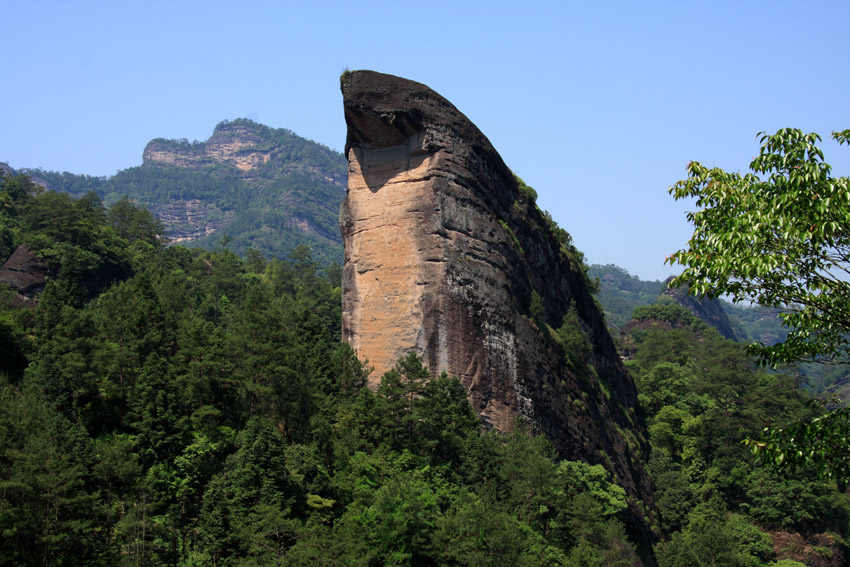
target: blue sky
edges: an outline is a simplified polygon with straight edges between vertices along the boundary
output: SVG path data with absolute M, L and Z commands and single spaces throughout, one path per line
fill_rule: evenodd
M 0 90 L 0 160 L 16 168 L 32 167 L 102 176 L 140 164 L 143 146 L 154 137 L 206 139 L 220 120 L 247 117 L 273 127 L 285 128 L 341 151 L 346 136 L 337 77 L 345 67 L 374 69 L 425 83 L 454 103 L 486 134 L 510 167 L 539 192 L 539 202 L 572 237 L 591 263 L 614 263 L 645 279 L 662 279 L 674 271 L 663 258 L 684 245 L 692 232 L 684 217 L 688 204 L 674 202 L 665 189 L 683 176 L 689 160 L 743 171 L 758 150 L 756 133 L 792 126 L 827 136 L 832 130 L 850 128 L 850 1 L 787 1 L 481 2 L 299 2 L 81 1 L 0 0 L 3 86 Z M 837 175 L 850 173 L 850 149 L 825 140 L 824 150 Z

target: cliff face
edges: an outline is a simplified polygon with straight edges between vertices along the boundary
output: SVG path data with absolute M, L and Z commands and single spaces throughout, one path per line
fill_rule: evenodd
M 175 199 L 168 202 L 150 206 L 152 210 L 168 229 L 171 243 L 189 243 L 214 234 L 226 228 L 236 215 L 233 210 L 222 211 L 213 203 L 206 202 L 200 199 L 181 200 Z
M 341 187 L 345 185 L 345 179 L 339 168 L 339 154 L 295 135 L 287 130 L 270 128 L 246 119 L 220 122 L 215 128 L 212 136 L 203 142 L 157 138 L 148 143 L 143 152 L 143 164 L 169 165 L 196 170 L 220 164 L 233 166 L 242 173 L 239 178 L 253 180 L 274 176 L 301 174 L 319 181 Z
M 696 297 L 689 294 L 687 288 L 674 288 L 666 287 L 672 279 L 672 275 L 665 283 L 665 287 L 660 295 L 670 297 L 677 304 L 689 310 L 694 316 L 715 328 L 724 338 L 737 341 L 744 340 L 735 331 L 728 316 L 719 300 L 705 297 Z
M 216 128 L 213 135 L 205 142 L 189 143 L 185 141 L 178 142 L 173 140 L 157 139 L 148 143 L 143 152 L 143 161 L 167 164 L 180 167 L 199 168 L 220 163 L 230 163 L 242 171 L 246 171 L 260 167 L 271 159 L 271 150 L 258 148 L 266 140 L 249 125 L 238 123 L 223 123 Z
M 111 192 L 129 195 L 146 206 L 164 221 L 171 241 L 213 247 L 225 234 L 234 239 L 229 248 L 239 254 L 252 247 L 268 256 L 286 257 L 297 245 L 310 246 L 315 260 L 325 263 L 341 261 L 342 249 L 338 228 L 338 206 L 343 197 L 346 177 L 345 160 L 341 154 L 284 129 L 273 128 L 245 119 L 220 122 L 205 142 L 154 138 L 144 149 L 142 166 L 121 172 L 107 182 Z
M 616 351 L 575 257 L 529 196 L 521 192 L 516 179 L 484 135 L 449 102 L 424 85 L 368 70 L 345 74 L 342 88 L 347 126 L 348 186 L 340 217 L 345 253 L 343 280 L 343 336 L 374 369 L 370 379 L 375 384 L 400 356 L 414 349 L 433 371 L 459 376 L 474 409 L 488 426 L 508 432 L 521 416 L 548 435 L 564 457 L 605 464 L 630 494 L 629 528 L 648 538 L 655 508 L 650 482 L 642 464 L 647 448 L 638 414 L 635 388 Z M 567 314 L 573 304 L 589 347 L 585 353 L 569 352 L 555 337 Z
M 204 142 L 158 138 L 148 142 L 143 152 L 143 164 L 117 172 L 114 176 L 101 177 L 35 170 L 25 171 L 34 182 L 52 190 L 80 196 L 94 190 L 108 205 L 125 196 L 149 209 L 164 222 L 167 237 L 174 242 L 209 248 L 219 245 L 225 236 L 230 242 L 229 249 L 240 255 L 252 248 L 268 257 L 286 258 L 298 246 L 309 246 L 315 260 L 323 264 L 342 262 L 342 243 L 338 228 L 339 205 L 345 195 L 346 161 L 341 153 L 297 135 L 286 129 L 269 127 L 244 118 L 220 122 Z

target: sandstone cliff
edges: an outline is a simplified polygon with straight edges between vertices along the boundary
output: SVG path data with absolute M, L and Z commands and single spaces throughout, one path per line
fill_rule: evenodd
M 651 485 L 643 466 L 647 451 L 633 381 L 624 368 L 590 292 L 579 255 L 572 248 L 565 232 L 558 230 L 536 206 L 531 191 L 524 190 L 484 135 L 452 104 L 424 85 L 367 70 L 344 74 L 342 85 L 347 132 L 348 186 L 340 217 L 345 251 L 343 282 L 343 336 L 375 370 L 369 379 L 375 382 L 404 353 L 415 350 L 433 371 L 457 375 L 466 388 L 473 407 L 486 425 L 508 432 L 521 417 L 549 436 L 563 457 L 605 464 L 630 495 L 629 528 L 647 543 L 656 512 Z M 578 336 L 584 336 L 587 348 L 573 352 L 556 330 L 567 322 L 571 304 L 578 317 Z
M 344 173 L 338 169 L 337 154 L 312 142 L 300 138 L 288 130 L 271 128 L 247 119 L 238 119 L 230 121 L 226 120 L 215 126 L 212 136 L 205 141 L 174 140 L 158 138 L 149 142 L 143 150 L 143 163 L 169 165 L 192 169 L 202 169 L 209 166 L 223 164 L 235 167 L 242 172 L 241 178 L 250 179 L 267 175 L 270 168 L 276 175 L 299 173 L 340 187 L 344 185 Z M 305 151 L 304 146 L 316 146 Z
M 189 142 L 185 140 L 178 140 L 155 139 L 148 143 L 143 152 L 143 162 L 155 162 L 184 167 L 197 168 L 220 163 L 229 163 L 243 171 L 259 168 L 271 159 L 272 149 L 261 147 L 266 140 L 248 123 L 236 122 L 223 122 L 216 127 L 212 136 L 205 142 Z
M 313 258 L 321 263 L 340 262 L 342 258 L 342 244 L 338 229 L 339 204 L 344 196 L 346 173 L 345 160 L 341 153 L 301 137 L 286 129 L 269 127 L 245 118 L 220 122 L 206 141 L 193 141 L 156 138 L 146 145 L 141 166 L 118 172 L 114 177 L 102 179 L 102 187 L 98 191 L 108 203 L 123 194 L 146 206 L 163 221 L 172 242 L 209 247 L 218 246 L 223 236 L 232 239 L 229 248 L 240 255 L 250 248 L 269 256 L 285 257 L 298 246 L 307 246 L 312 250 Z

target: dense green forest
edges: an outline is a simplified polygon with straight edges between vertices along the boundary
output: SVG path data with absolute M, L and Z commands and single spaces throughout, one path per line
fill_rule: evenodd
M 66 194 L 38 190 L 24 176 L 0 178 L 0 250 L 5 258 L 22 243 L 42 257 L 53 273 L 34 307 L 21 308 L 12 289 L 0 290 L 0 565 L 179 565 L 184 566 L 319 565 L 609 566 L 638 564 L 637 543 L 628 539 L 621 517 L 626 495 L 601 466 L 560 460 L 547 440 L 520 424 L 510 435 L 484 433 L 455 377 L 431 377 L 416 356 L 403 357 L 374 392 L 363 386 L 368 370 L 340 340 L 340 267 L 317 262 L 307 247 L 295 247 L 285 260 L 269 259 L 253 248 L 241 258 L 221 242 L 212 251 L 165 245 L 162 224 L 145 209 L 124 198 L 106 206 L 94 192 L 74 200 Z M 650 464 L 664 532 L 655 552 L 661 567 L 701 565 L 764 566 L 822 565 L 841 557 L 850 531 L 850 507 L 846 494 L 812 476 L 779 477 L 760 467 L 740 441 L 768 425 L 819 413 L 791 374 L 761 372 L 746 357 L 742 346 L 724 339 L 680 307 L 665 305 L 638 308 L 624 338 L 652 443 Z M 790 541 L 774 551 L 773 537 Z
M 590 278 L 599 280 L 599 291 L 596 296 L 603 309 L 609 326 L 618 331 L 630 320 L 636 308 L 658 302 L 660 295 L 666 286 L 665 282 L 657 280 L 643 280 L 617 265 L 606 265 L 592 264 L 587 267 Z M 787 335 L 787 329 L 783 328 L 776 311 L 750 305 L 734 304 L 722 300 L 722 305 L 738 335 L 748 342 L 759 341 L 770 344 L 780 341 Z
M 604 312 L 609 329 L 617 337 L 625 324 L 632 320 L 635 309 L 659 302 L 670 303 L 671 297 L 659 297 L 666 284 L 657 280 L 643 280 L 618 266 L 592 264 L 588 266 L 588 277 L 599 281 L 597 299 Z M 745 343 L 760 342 L 769 345 L 785 339 L 789 329 L 783 326 L 777 310 L 754 305 L 734 304 L 720 298 L 720 302 L 736 333 Z M 814 393 L 837 396 L 844 403 L 850 401 L 850 373 L 845 365 L 832 365 L 800 363 L 786 369 L 797 376 L 797 380 Z
M 636 382 L 652 446 L 650 464 L 665 530 L 671 539 L 660 547 L 659 557 L 661 565 L 761 565 L 770 540 L 757 527 L 772 533 L 784 530 L 806 534 L 827 533 L 838 543 L 847 535 L 850 509 L 847 495 L 803 472 L 793 478 L 778 477 L 756 465 L 740 440 L 758 436 L 763 428 L 816 416 L 824 410 L 802 390 L 798 374 L 760 371 L 747 358 L 744 345 L 728 340 L 680 306 L 656 304 L 637 308 L 624 338 L 624 348 L 633 354 L 627 364 Z M 732 559 L 736 545 L 738 555 L 744 551 L 756 557 Z M 711 550 L 718 555 L 711 555 L 715 562 L 704 559 Z

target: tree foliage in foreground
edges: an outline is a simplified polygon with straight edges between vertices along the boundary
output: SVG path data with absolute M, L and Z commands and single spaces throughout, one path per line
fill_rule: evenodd
M 757 343 L 752 351 L 773 364 L 805 360 L 834 361 L 846 358 L 850 349 L 850 185 L 848 177 L 831 177 L 831 165 L 824 163 L 822 150 L 815 145 L 822 139 L 816 134 L 805 134 L 795 129 L 783 129 L 772 135 L 761 134 L 761 153 L 749 164 L 752 172 L 744 175 L 692 162 L 688 165 L 688 178 L 677 182 L 669 189 L 675 199 L 694 198 L 700 210 L 688 213 L 688 220 L 694 224 L 695 231 L 686 248 L 669 257 L 668 262 L 685 266 L 684 271 L 673 281 L 674 285 L 688 284 L 693 294 L 714 296 L 729 295 L 734 302 L 752 302 L 763 306 L 781 309 L 783 322 L 791 330 L 784 342 L 769 346 Z M 833 138 L 841 144 L 850 143 L 850 130 L 833 133 Z
M 833 176 L 819 147 L 820 136 L 795 129 L 783 129 L 772 135 L 762 134 L 760 154 L 750 162 L 751 173 L 741 175 L 691 162 L 688 167 L 689 177 L 674 184 L 669 190 L 675 199 L 694 198 L 700 210 L 687 215 L 696 228 L 688 246 L 669 257 L 668 261 L 686 266 L 672 284 L 688 284 L 692 293 L 713 296 L 728 295 L 736 302 L 751 302 L 778 310 L 789 332 L 785 340 L 773 345 L 753 344 L 750 351 L 771 365 L 803 361 L 826 362 L 848 362 L 850 351 L 850 178 Z M 840 409 L 831 414 L 785 427 L 765 429 L 766 441 L 748 441 L 754 452 L 763 456 L 765 464 L 781 469 L 813 469 L 822 477 L 836 479 L 842 488 L 850 479 L 849 408 Z M 840 144 L 850 144 L 850 129 L 831 135 Z
M 456 378 L 431 375 L 416 356 L 403 357 L 374 391 L 364 386 L 368 373 L 351 349 L 340 343 L 340 269 L 322 269 L 306 248 L 295 248 L 288 258 L 268 260 L 256 251 L 243 260 L 221 246 L 211 252 L 163 245 L 156 225 L 127 202 L 106 209 L 95 197 L 77 201 L 41 195 L 21 179 L 0 189 L 10 243 L 31 242 L 57 269 L 33 309 L 18 308 L 9 289 L 0 291 L 0 495 L 0 565 L 97 566 L 420 566 L 629 566 L 642 564 L 621 520 L 627 493 L 601 465 L 559 460 L 550 443 L 521 425 L 510 435 L 483 433 Z M 635 330 L 634 370 L 652 444 L 651 470 L 670 543 L 658 548 L 663 567 L 695 564 L 694 554 L 754 567 L 774 564 L 761 527 L 847 534 L 850 515 L 846 497 L 811 477 L 786 483 L 757 468 L 738 440 L 783 415 L 809 415 L 790 377 L 760 372 L 748 363 L 740 345 L 726 341 L 681 311 L 664 308 L 643 315 L 668 319 L 664 325 Z M 586 348 L 579 328 L 566 319 L 560 337 L 578 354 Z M 58 231 L 30 216 L 33 210 L 45 211 L 69 230 Z

